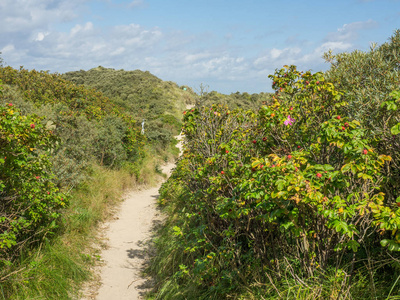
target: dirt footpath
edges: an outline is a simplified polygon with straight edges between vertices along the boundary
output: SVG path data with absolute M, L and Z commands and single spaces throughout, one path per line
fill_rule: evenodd
M 107 244 L 107 248 L 101 252 L 101 258 L 104 262 L 99 272 L 100 282 L 100 286 L 96 292 L 96 287 L 92 286 L 89 291 L 82 292 L 86 295 L 84 299 L 108 300 L 141 299 L 145 292 L 149 290 L 153 286 L 151 278 L 142 278 L 143 267 L 149 256 L 149 242 L 156 226 L 161 224 L 162 218 L 161 213 L 157 209 L 156 201 L 161 183 L 159 186 L 149 189 L 138 191 L 133 191 L 129 193 L 111 222 L 104 224 L 104 236 Z M 163 172 L 169 176 L 175 165 L 171 163 L 163 167 Z M 181 142 L 177 145 L 181 149 Z M 180 140 L 181 136 L 176 137 Z

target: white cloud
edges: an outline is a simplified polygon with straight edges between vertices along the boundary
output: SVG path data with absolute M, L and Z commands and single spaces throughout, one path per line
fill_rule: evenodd
M 6 46 L 2 48 L 0 52 L 4 53 L 2 54 L 8 54 L 6 53 L 11 52 L 15 50 L 15 49 L 14 45 L 10 44 L 6 45 Z
M 34 39 L 36 41 L 43 41 L 43 39 L 47 36 L 45 35 L 49 35 L 47 34 L 49 33 L 39 32 Z
M 93 29 L 93 24 L 90 22 L 88 22 L 83 26 L 79 24 L 76 25 L 71 29 L 70 34 L 71 37 L 75 37 L 77 34 L 91 32 Z
M 326 41 L 334 41 L 353 42 L 357 40 L 359 36 L 359 31 L 366 30 L 374 28 L 378 26 L 378 23 L 375 21 L 370 19 L 370 20 L 363 22 L 355 22 L 347 24 L 345 24 L 340 28 L 338 28 L 336 32 L 329 33 L 326 38 Z
M 80 9 L 87 0 L 69 0 L 71 1 L 61 0 L 1 0 L 0 5 L 0 33 L 10 32 L 13 33 L 17 33 L 23 31 L 30 31 L 41 28 L 43 29 L 47 29 L 50 23 L 55 23 L 71 21 L 76 18 Z
M 142 0 L 135 0 L 131 1 L 128 5 L 128 7 L 133 8 L 140 7 L 144 5 L 144 1 Z

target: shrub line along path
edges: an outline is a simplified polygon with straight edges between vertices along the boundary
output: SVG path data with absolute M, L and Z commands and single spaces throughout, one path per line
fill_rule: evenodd
M 162 215 L 157 209 L 156 199 L 158 198 L 158 191 L 161 184 L 157 185 L 159 186 L 148 189 L 130 192 L 119 208 L 113 220 L 105 224 L 104 229 L 104 235 L 107 242 L 107 249 L 101 251 L 101 258 L 104 262 L 99 270 L 101 284 L 98 290 L 94 292 L 84 292 L 84 294 L 92 293 L 86 296 L 82 299 L 110 300 L 115 299 L 122 300 L 127 299 L 131 300 L 138 299 L 142 299 L 145 292 L 148 291 L 152 284 L 151 279 L 141 277 L 143 266 L 148 258 L 148 243 L 151 239 L 152 233 L 156 224 L 162 222 Z M 175 165 L 174 163 L 169 163 L 161 169 L 169 176 Z M 182 152 L 182 136 L 176 136 L 179 141 L 177 146 Z M 93 290 L 93 287 L 88 288 Z

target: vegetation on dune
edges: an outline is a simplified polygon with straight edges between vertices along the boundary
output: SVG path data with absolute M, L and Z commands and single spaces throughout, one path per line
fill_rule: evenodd
M 141 127 L 132 113 L 134 106 L 129 110 L 114 102 L 99 91 L 75 84 L 64 79 L 59 75 L 41 71 L 21 69 L 0 66 L 0 273 L 0 299 L 14 299 L 42 298 L 67 299 L 77 292 L 80 283 L 90 277 L 90 268 L 96 258 L 89 246 L 98 222 L 105 219 L 109 210 L 117 204 L 123 190 L 142 184 L 153 184 L 160 175 L 159 164 L 163 159 L 177 155 L 177 151 L 169 153 L 176 141 L 170 140 L 163 143 L 163 147 L 155 147 L 156 143 L 149 143 L 146 135 L 141 135 Z M 171 137 L 181 122 L 164 115 L 160 119 L 173 124 L 165 130 Z
M 155 243 L 158 252 L 146 270 L 158 280 L 148 298 L 156 299 L 400 299 L 400 109 L 400 31 L 396 30 L 387 43 L 367 51 L 324 55 L 331 66 L 327 72 L 301 72 L 294 66 L 285 66 L 270 76 L 275 94 L 236 93 L 229 95 L 205 91 L 203 85 L 198 96 L 190 88 L 163 81 L 148 72 L 116 70 L 101 67 L 59 75 L 46 72 L 5 67 L 0 62 L 0 299 L 68 299 L 76 296 L 80 284 L 91 276 L 89 269 L 99 257 L 89 246 L 97 223 L 108 217 L 110 209 L 117 205 L 124 189 L 154 182 L 160 169 L 159 162 L 177 156 L 175 135 L 182 130 L 185 134 L 185 149 L 171 177 L 163 184 L 158 201 L 168 216 L 165 225 L 158 233 Z M 189 104 L 196 104 L 192 109 L 184 109 Z M 145 133 L 141 134 L 143 118 Z
M 145 132 L 148 139 L 153 145 L 157 145 L 159 150 L 168 146 L 174 140 L 173 136 L 179 134 L 181 127 L 181 112 L 185 109 L 187 105 L 194 103 L 196 95 L 190 88 L 186 88 L 180 87 L 172 82 L 166 82 L 149 73 L 138 70 L 133 71 L 117 70 L 109 68 L 98 67 L 87 71 L 80 71 L 70 72 L 63 74 L 63 78 L 67 79 L 77 84 L 96 89 L 101 92 L 111 100 L 116 105 L 123 108 L 125 112 L 135 119 L 138 125 L 145 119 Z
M 326 73 L 299 72 L 295 66 L 286 66 L 270 76 L 276 93 L 272 99 L 256 111 L 232 110 L 222 105 L 200 106 L 185 113 L 183 129 L 186 136 L 185 151 L 170 179 L 162 187 L 159 202 L 169 216 L 166 225 L 159 233 L 156 243 L 159 253 L 153 260 L 148 271 L 159 279 L 150 298 L 167 299 L 397 299 L 400 292 L 400 230 L 399 157 L 400 127 L 400 96 L 399 51 L 400 31 L 396 31 L 388 43 L 364 53 L 357 51 L 327 57 L 333 65 Z

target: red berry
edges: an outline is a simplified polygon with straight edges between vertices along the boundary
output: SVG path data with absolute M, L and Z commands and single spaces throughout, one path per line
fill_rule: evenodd
M 298 145 L 297 148 L 300 149 L 301 147 L 302 146 Z
M 340 128 L 343 130 L 347 129 L 343 126 Z
M 398 202 L 396 203 L 399 208 L 400 206 L 400 202 Z
M 47 192 L 48 196 L 50 193 L 48 190 Z
M 349 123 L 345 122 L 344 126 L 345 124 L 345 127 L 347 127 L 349 126 Z
M 36 179 L 40 179 L 40 176 L 36 176 Z
M 319 81 L 317 81 L 316 83 L 318 86 L 319 82 Z
M 221 174 L 224 174 L 224 171 L 221 171 Z
M 287 158 L 290 159 L 293 157 L 290 155 L 288 155 Z
M 342 118 L 338 115 L 336 118 L 337 118 L 338 120 Z
M 310 84 L 309 83 L 309 81 L 305 81 L 306 85 Z
M 12 103 L 8 103 L 8 106 L 11 107 L 14 105 Z
M 32 123 L 30 126 L 32 129 L 35 128 L 35 124 Z
M 368 153 L 368 150 L 364 149 L 363 152 L 365 155 Z
M 257 141 L 255 140 L 252 141 L 255 145 Z
M 228 149 L 227 151 L 226 149 L 226 153 L 229 153 Z
M 289 110 L 292 111 L 293 109 L 293 107 L 290 107 Z
M 319 179 L 320 177 L 321 179 L 322 175 L 321 173 L 317 173 L 316 175 Z
M 263 141 L 266 141 L 268 139 L 265 137 L 263 137 Z

